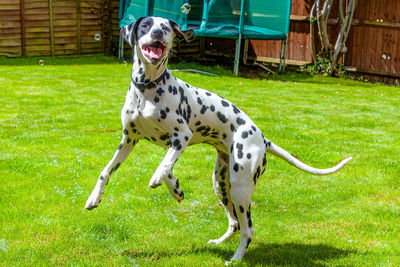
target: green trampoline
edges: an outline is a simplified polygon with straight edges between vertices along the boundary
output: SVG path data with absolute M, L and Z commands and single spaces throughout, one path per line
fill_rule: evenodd
M 284 69 L 286 50 L 286 46 L 289 28 L 290 16 L 291 0 L 179 0 L 170 1 L 160 0 L 121 0 L 119 14 L 120 24 L 120 28 L 135 22 L 139 18 L 145 16 L 158 16 L 170 19 L 176 22 L 184 29 L 192 28 L 195 32 L 196 36 L 209 37 L 219 37 L 236 39 L 236 46 L 234 70 L 235 74 L 238 74 L 241 39 L 270 40 L 281 40 L 282 44 L 280 65 L 279 70 Z M 123 41 L 120 37 L 120 57 L 122 54 Z

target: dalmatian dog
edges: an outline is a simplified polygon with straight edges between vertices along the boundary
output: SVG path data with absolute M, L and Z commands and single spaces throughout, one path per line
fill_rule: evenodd
M 315 175 L 325 175 L 338 171 L 352 158 L 347 158 L 334 167 L 327 169 L 317 169 L 304 164 L 289 153 L 265 138 L 260 130 L 246 114 L 226 99 L 206 90 L 194 87 L 172 76 L 166 67 L 174 38 L 190 41 L 194 39 L 193 30 L 183 30 L 173 21 L 158 17 L 142 17 L 132 24 L 120 29 L 124 38 L 133 48 L 133 66 L 131 76 L 131 81 L 121 115 L 123 130 L 123 137 L 114 155 L 100 175 L 93 191 L 86 202 L 86 209 L 91 210 L 98 206 L 109 179 L 131 152 L 139 140 L 146 139 L 154 144 L 168 148 L 166 155 L 150 180 L 149 187 L 156 188 L 164 182 L 173 198 L 180 202 L 185 196 L 179 186 L 179 181 L 172 173 L 173 166 L 187 146 L 200 143 L 206 143 L 214 146 L 217 152 L 217 159 L 212 177 L 215 193 L 223 204 L 229 223 L 227 231 L 219 238 L 208 241 L 213 244 L 219 244 L 230 239 L 240 230 L 240 243 L 231 261 L 242 259 L 252 239 L 254 231 L 250 211 L 252 194 L 258 179 L 266 167 L 266 153 L 269 152 L 282 158 L 299 169 Z

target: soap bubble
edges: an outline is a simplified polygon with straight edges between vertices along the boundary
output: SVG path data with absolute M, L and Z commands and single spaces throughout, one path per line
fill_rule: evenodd
M 43 61 L 42 59 L 38 61 L 38 65 L 43 66 L 44 64 L 44 59 Z
M 191 10 L 191 5 L 188 3 L 184 3 L 181 7 L 180 9 L 181 13 L 185 14 L 189 14 L 189 13 Z
M 122 63 L 124 66 L 127 66 L 128 64 L 127 60 L 123 60 Z
M 96 41 L 100 41 L 101 39 L 102 38 L 100 33 L 96 33 L 95 35 L 94 33 L 94 38 Z

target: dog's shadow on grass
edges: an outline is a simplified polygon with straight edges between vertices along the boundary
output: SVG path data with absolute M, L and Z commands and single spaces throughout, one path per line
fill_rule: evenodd
M 262 265 L 287 266 L 326 266 L 329 261 L 341 258 L 357 252 L 354 250 L 346 250 L 323 244 L 307 244 L 293 243 L 275 244 L 257 243 L 249 247 L 244 257 L 241 265 L 247 266 Z M 234 254 L 233 250 L 220 246 L 206 245 L 202 247 L 191 246 L 190 253 L 187 248 L 182 248 L 181 250 L 167 251 L 160 251 L 126 250 L 123 254 L 134 258 L 143 256 L 156 262 L 161 257 L 167 257 L 183 255 L 192 254 L 214 254 L 224 260 L 228 260 Z
M 327 260 L 338 259 L 354 253 L 356 252 L 352 250 L 346 250 L 323 244 L 305 244 L 295 243 L 273 244 L 259 243 L 249 247 L 243 259 L 243 264 L 248 264 L 251 266 L 258 264 L 267 265 L 314 266 L 325 266 Z M 217 254 L 222 257 L 228 259 L 232 256 L 233 251 L 232 251 L 215 246 L 205 248 L 211 252 Z

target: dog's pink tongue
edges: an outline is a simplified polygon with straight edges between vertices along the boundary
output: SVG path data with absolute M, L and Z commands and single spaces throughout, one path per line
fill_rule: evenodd
M 160 58 L 162 54 L 162 49 L 157 47 L 153 47 L 149 46 L 148 49 L 150 52 L 150 56 L 154 58 Z

